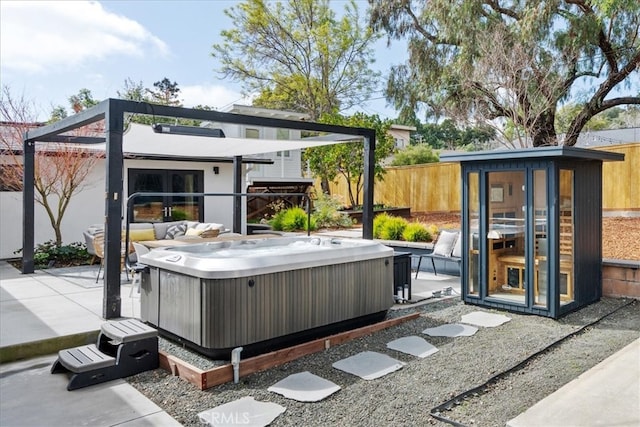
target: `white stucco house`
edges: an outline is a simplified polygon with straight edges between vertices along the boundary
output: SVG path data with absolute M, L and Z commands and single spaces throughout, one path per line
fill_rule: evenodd
M 131 123 L 123 136 L 124 166 L 123 186 L 125 199 L 137 192 L 230 193 L 233 189 L 233 156 L 220 155 L 220 144 L 232 144 L 231 139 L 168 134 L 154 131 L 151 126 Z M 253 144 L 248 143 L 243 157 L 243 192 L 250 187 L 267 183 L 311 183 L 310 179 L 302 178 L 301 149 L 278 150 L 284 140 L 300 139 L 300 131 L 231 124 L 218 125 L 207 122 L 206 127 L 222 129 L 227 138 L 257 139 Z M 143 196 L 134 200 L 130 222 L 164 221 L 179 218 L 221 223 L 228 227 L 232 224 L 233 197 L 198 197 Z M 82 233 L 89 225 L 104 223 L 105 201 L 105 174 L 106 160 L 100 159 L 86 180 L 83 191 L 73 196 L 63 221 L 62 233 L 65 244 L 83 240 Z M 22 192 L 8 189 L 0 184 L 0 259 L 16 257 L 15 251 L 22 247 Z M 306 120 L 306 115 L 289 112 L 234 105 L 229 112 L 293 120 Z M 35 243 L 42 243 L 54 238 L 53 230 L 43 208 L 35 204 Z M 215 158 L 207 154 L 208 143 L 217 145 Z M 0 155 L 0 165 L 11 162 L 11 156 Z M 104 150 L 104 144 L 91 145 L 91 150 Z M 20 140 L 13 147 L 21 148 Z M 238 150 L 231 150 L 236 156 Z

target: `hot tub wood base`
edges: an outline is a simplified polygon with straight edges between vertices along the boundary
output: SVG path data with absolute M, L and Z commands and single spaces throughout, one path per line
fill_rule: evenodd
M 240 378 L 245 376 L 281 365 L 307 355 L 319 352 L 363 336 L 419 318 L 418 312 L 409 315 L 388 320 L 304 343 L 265 354 L 241 360 L 240 365 Z M 200 369 L 178 358 L 160 350 L 160 367 L 170 372 L 174 375 L 184 379 L 193 384 L 201 390 L 207 389 L 233 380 L 233 366 L 229 364 L 207 370 Z
M 370 325 L 383 321 L 387 314 L 387 310 L 327 325 L 317 327 L 251 344 L 243 344 L 242 357 L 250 357 L 271 352 L 319 338 Z M 231 351 L 236 347 L 220 348 L 213 348 L 200 346 L 177 335 L 161 328 L 157 328 L 161 335 L 196 351 L 212 359 L 230 359 Z

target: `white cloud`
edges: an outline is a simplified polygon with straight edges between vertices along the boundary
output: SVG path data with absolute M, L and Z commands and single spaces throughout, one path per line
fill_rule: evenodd
M 252 99 L 244 97 L 238 92 L 221 85 L 205 84 L 207 85 L 198 85 L 184 86 L 180 88 L 181 98 L 185 107 L 193 107 L 199 105 L 205 105 L 219 110 L 223 110 L 231 104 L 239 104 L 250 105 Z
M 54 68 L 66 69 L 78 66 L 91 59 L 102 59 L 115 55 L 142 57 L 148 52 L 163 55 L 169 54 L 167 45 L 137 22 L 122 16 L 106 11 L 100 3 L 85 1 L 1 1 L 0 5 L 0 49 L 2 60 L 2 68 L 18 71 L 41 72 Z

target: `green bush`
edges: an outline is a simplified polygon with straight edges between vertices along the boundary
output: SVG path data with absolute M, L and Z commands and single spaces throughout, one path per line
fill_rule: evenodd
M 426 226 L 418 222 L 414 222 L 407 225 L 404 230 L 402 234 L 403 240 L 411 242 L 427 242 L 432 240 L 432 236 Z
M 171 214 L 172 220 L 176 221 L 189 219 L 186 217 L 188 216 L 186 211 L 178 208 L 172 208 Z
M 340 212 L 342 205 L 339 198 L 321 193 L 320 193 L 314 203 L 314 207 L 312 217 L 318 228 L 337 227 L 345 228 L 353 226 L 353 221 L 346 213 Z
M 404 230 L 408 224 L 407 220 L 403 218 L 399 217 L 391 217 L 385 221 L 380 234 L 380 238 L 386 240 L 402 240 L 402 235 Z
M 50 240 L 42 244 L 37 245 L 34 251 L 34 264 L 39 267 L 47 266 L 51 264 L 55 264 L 59 266 L 86 264 L 91 258 L 87 251 L 84 243 L 76 242 L 66 245 L 56 246 L 54 241 Z
M 438 162 L 439 158 L 438 154 L 427 144 L 420 144 L 412 145 L 396 153 L 392 162 L 390 165 L 395 166 L 422 164 Z
M 285 210 L 281 210 L 281 211 L 276 212 L 273 216 L 268 222 L 272 229 L 278 231 L 282 231 L 283 229 L 283 217 L 284 219 Z
M 308 230 L 306 229 L 314 230 L 317 228 L 315 220 L 311 217 L 311 223 L 308 227 L 307 220 L 307 214 L 305 210 L 298 207 L 294 207 L 277 213 L 271 220 L 270 224 L 274 230 L 281 231 L 291 231 Z
M 383 238 L 381 236 L 385 223 L 392 217 L 392 216 L 386 213 L 383 213 L 379 214 L 374 217 L 373 226 L 373 237 L 377 239 Z

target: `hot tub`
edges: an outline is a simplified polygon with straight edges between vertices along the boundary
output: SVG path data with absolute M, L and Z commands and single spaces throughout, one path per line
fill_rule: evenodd
M 365 240 L 307 237 L 283 237 L 278 238 L 194 244 L 153 250 L 139 259 L 150 268 L 142 275 L 141 316 L 143 320 L 159 328 L 161 332 L 190 346 L 211 357 L 226 357 L 233 348 L 243 346 L 243 355 L 273 350 L 284 345 L 382 319 L 393 303 L 393 250 L 376 242 Z

